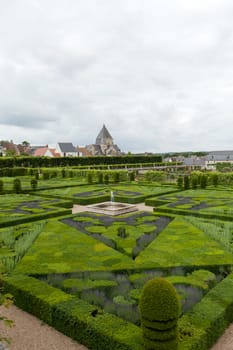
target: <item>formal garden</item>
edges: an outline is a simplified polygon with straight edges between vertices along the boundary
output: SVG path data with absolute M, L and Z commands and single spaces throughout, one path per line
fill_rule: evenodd
M 39 171 L 32 170 L 27 173 L 1 177 L 2 183 L 0 226 L 0 265 L 5 292 L 12 293 L 16 305 L 91 349 L 137 350 L 150 349 L 208 350 L 233 320 L 233 225 L 232 221 L 233 197 L 230 185 L 209 183 L 205 188 L 182 188 L 174 181 L 162 180 L 161 172 L 142 176 L 127 171 L 68 169 L 46 169 Z M 163 288 L 164 281 L 175 288 L 179 305 L 176 310 L 177 328 L 171 315 L 166 320 L 146 318 L 144 311 L 148 283 L 156 278 Z M 144 203 L 154 211 L 141 210 L 117 216 L 93 213 L 86 210 L 72 215 L 72 206 L 104 202 L 111 200 L 111 191 L 114 195 L 114 201 L 125 203 Z M 163 289 L 151 286 L 151 295 Z M 20 182 L 20 191 L 13 182 L 17 178 Z M 171 341 L 177 333 L 177 342 Z M 32 187 L 33 178 L 38 182 Z M 173 309 L 174 301 L 167 314 Z

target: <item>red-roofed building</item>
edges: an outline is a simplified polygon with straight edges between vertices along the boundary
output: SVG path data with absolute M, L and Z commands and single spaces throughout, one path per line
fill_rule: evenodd
M 38 157 L 43 157 L 41 156 L 48 157 L 60 157 L 60 154 L 56 152 L 56 150 L 51 148 L 45 147 L 38 147 L 40 148 L 36 148 L 33 153 L 33 156 Z

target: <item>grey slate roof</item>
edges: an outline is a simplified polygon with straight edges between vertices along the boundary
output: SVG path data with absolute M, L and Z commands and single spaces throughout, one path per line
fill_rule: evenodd
M 212 161 L 210 160 L 217 161 L 228 161 L 233 160 L 233 151 L 229 150 L 230 151 L 216 151 L 210 152 L 207 156 L 207 160 Z
M 66 142 L 68 143 L 58 143 L 59 146 L 61 150 L 61 152 L 66 153 L 73 152 L 77 152 L 77 149 L 72 145 L 74 144 L 70 143 Z
M 104 124 L 96 139 L 96 144 L 102 144 L 104 139 L 109 138 L 113 139 L 111 135 L 107 129 L 105 125 Z

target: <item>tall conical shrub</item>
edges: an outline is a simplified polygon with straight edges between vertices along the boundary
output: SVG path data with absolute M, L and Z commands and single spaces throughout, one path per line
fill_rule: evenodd
M 139 304 L 139 306 L 141 317 L 141 325 L 143 334 L 145 350 L 178 350 L 178 338 L 177 321 L 180 314 L 180 304 L 178 294 L 172 284 L 163 278 L 154 278 L 146 283 L 143 289 Z

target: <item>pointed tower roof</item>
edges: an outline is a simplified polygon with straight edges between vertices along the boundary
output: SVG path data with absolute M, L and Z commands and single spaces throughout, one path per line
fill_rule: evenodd
M 113 139 L 111 135 L 107 129 L 104 123 L 103 126 L 96 139 L 96 144 L 105 144 L 105 140 L 108 139 L 114 140 Z

